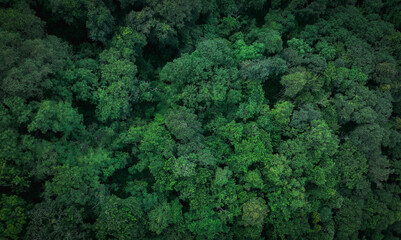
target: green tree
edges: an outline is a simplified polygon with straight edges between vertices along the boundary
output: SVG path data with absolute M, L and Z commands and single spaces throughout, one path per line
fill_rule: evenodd
M 95 225 L 96 237 L 100 239 L 108 239 L 110 236 L 119 239 L 126 239 L 139 238 L 144 237 L 144 225 L 145 217 L 139 200 L 133 197 L 130 197 L 125 199 L 121 199 L 113 195 L 102 198 L 101 211 L 96 221 Z
M 28 126 L 28 131 L 33 132 L 39 130 L 44 134 L 51 130 L 54 133 L 62 133 L 64 137 L 68 137 L 72 134 L 77 134 L 84 130 L 83 122 L 82 124 L 83 119 L 76 109 L 72 108 L 71 104 L 63 102 L 43 101 L 39 106 L 38 111 L 32 121 Z
M 27 218 L 25 214 L 25 208 L 26 202 L 22 199 L 17 196 L 13 195 L 9 196 L 2 194 L 0 201 L 0 236 L 5 237 L 3 238 L 19 239 L 20 234 L 23 232 L 23 227 L 26 222 Z
M 59 39 L 53 36 L 49 36 L 43 39 L 35 39 L 22 41 L 18 40 L 14 42 L 18 36 L 10 33 L 1 33 L 6 35 L 2 47 L 2 51 L 6 51 L 7 55 L 11 53 L 11 61 L 4 57 L 2 61 L 6 62 L 2 75 L 1 87 L 6 96 L 18 96 L 24 98 L 42 97 L 44 93 L 51 90 L 56 84 L 54 78 L 60 71 L 64 69 L 66 62 L 69 58 L 68 48 L 67 44 L 63 42 Z M 13 42 L 11 46 L 9 41 Z
M 86 25 L 89 31 L 89 34 L 88 34 L 91 39 L 96 41 L 100 41 L 104 43 L 106 42 L 113 31 L 114 21 L 112 14 L 111 16 L 110 10 L 105 7 L 93 6 L 89 8 Z
M 149 220 L 150 224 L 150 230 L 154 232 L 159 235 L 160 234 L 171 224 L 175 224 L 183 220 L 182 213 L 182 206 L 177 200 L 170 203 L 164 202 L 160 204 L 154 209 L 149 212 L 148 215 Z
M 298 72 L 283 76 L 281 80 L 281 84 L 283 84 L 285 88 L 285 95 L 292 98 L 296 96 L 304 87 L 307 84 L 308 80 L 308 73 L 304 72 Z
M 19 33 L 23 39 L 29 39 L 42 38 L 44 34 L 44 29 L 45 23 L 41 19 L 37 17 L 31 9 L 17 9 L 10 8 L 6 9 L 0 9 L 0 26 L 2 30 L 12 33 Z

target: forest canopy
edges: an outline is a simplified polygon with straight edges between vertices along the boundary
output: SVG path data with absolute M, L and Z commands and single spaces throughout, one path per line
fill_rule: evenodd
M 282 239 L 349 240 L 354 239 L 395 240 L 401 238 L 401 0 L 35 0 L 0 0 L 0 239 L 58 240 L 95 239 L 158 239 L 162 240 L 221 239 Z

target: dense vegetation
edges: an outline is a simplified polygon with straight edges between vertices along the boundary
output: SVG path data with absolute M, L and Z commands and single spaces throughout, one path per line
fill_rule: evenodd
M 116 0 L 0 0 L 0 239 L 164 239 L 341 239 L 375 239 L 393 240 L 401 238 L 401 6 L 400 0 Z

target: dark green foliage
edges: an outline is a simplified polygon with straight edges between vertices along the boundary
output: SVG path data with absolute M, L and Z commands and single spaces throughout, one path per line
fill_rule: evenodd
M 100 41 L 105 43 L 111 33 L 112 33 L 113 29 L 114 21 L 113 17 L 110 12 L 110 10 L 105 7 L 91 7 L 88 12 L 88 19 L 86 25 L 89 31 L 89 38 L 96 41 Z
M 97 233 L 96 234 L 97 239 L 108 239 L 111 237 L 118 239 L 127 239 L 140 238 L 145 230 L 143 226 L 144 222 L 144 214 L 141 208 L 141 204 L 139 200 L 133 197 L 122 199 L 112 195 L 101 200 L 102 203 L 101 212 L 94 226 Z
M 24 38 L 32 39 L 39 38 L 43 37 L 44 33 L 44 28 L 45 22 L 41 21 L 41 19 L 36 16 L 33 11 L 28 8 L 16 9 L 8 8 L 10 9 L 1 9 L 0 14 L 0 24 L 2 30 L 9 32 L 15 33 L 19 33 Z
M 8 196 L 3 194 L 0 200 L 1 204 L 0 205 L 0 225 L 1 237 L 4 238 L 18 239 L 18 235 L 23 231 L 23 227 L 26 221 L 25 208 L 24 210 L 25 205 L 25 201 L 18 197 L 14 195 Z
M 63 42 L 59 39 L 53 36 L 49 36 L 43 39 L 22 40 L 17 33 L 1 32 L 2 38 L 1 48 L 5 53 L 1 60 L 3 67 L 1 75 L 2 76 L 1 87 L 2 85 L 3 96 L 17 96 L 25 98 L 40 98 L 48 91 L 57 86 L 57 76 L 58 72 L 64 69 L 69 56 L 67 44 Z
M 0 8 L 0 239 L 195 239 L 377 239 L 401 239 L 401 32 L 401 5 L 399 0 L 271 0 L 69 0 L 19 1 L 1 0 Z

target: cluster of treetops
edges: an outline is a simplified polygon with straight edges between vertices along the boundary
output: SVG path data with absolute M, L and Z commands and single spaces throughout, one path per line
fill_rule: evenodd
M 353 239 L 396 240 L 401 236 L 401 2 L 396 0 L 92 0 L 0 0 L 0 239 L 58 240 L 97 239 L 160 239 L 164 240 L 233 239 L 283 239 L 349 240 Z

